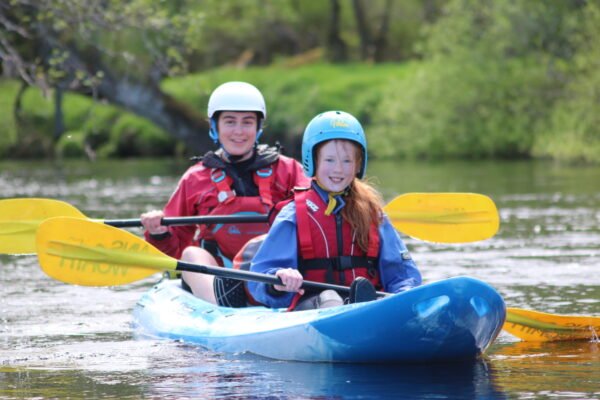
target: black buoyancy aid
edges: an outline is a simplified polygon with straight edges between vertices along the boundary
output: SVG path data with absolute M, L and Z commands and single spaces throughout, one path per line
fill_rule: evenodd
M 247 182 L 236 175 L 235 170 L 231 165 L 224 162 L 218 154 L 209 152 L 202 161 L 205 167 L 210 168 L 210 177 L 212 185 L 216 188 L 216 205 L 206 215 L 265 214 L 269 212 L 275 202 L 281 201 L 288 193 L 279 193 L 274 183 L 274 179 L 280 179 L 291 171 L 293 160 L 285 157 L 280 158 L 276 148 L 259 145 L 256 150 L 255 155 L 246 165 L 246 171 L 250 171 L 252 182 Z M 201 226 L 199 239 L 205 248 L 219 258 L 227 266 L 244 244 L 254 237 L 266 233 L 269 227 L 269 223 L 240 223 L 238 224 L 217 224 L 209 226 Z M 277 163 L 277 177 L 274 171 L 274 163 Z M 243 195 L 236 195 L 237 191 L 243 192 Z

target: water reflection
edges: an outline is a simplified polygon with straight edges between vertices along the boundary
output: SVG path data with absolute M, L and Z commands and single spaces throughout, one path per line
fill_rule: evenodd
M 285 362 L 267 360 L 247 355 L 239 355 L 235 357 L 214 358 L 210 360 L 203 359 L 187 368 L 168 369 L 154 368 L 148 393 L 162 397 L 168 394 L 176 382 L 179 390 L 197 398 L 242 399 L 250 398 L 259 399 L 266 398 L 297 399 L 413 398 L 466 399 L 506 399 L 495 382 L 495 373 L 491 364 L 483 359 L 461 364 L 409 365 L 370 365 Z
M 512 393 L 539 393 L 559 395 L 580 399 L 600 397 L 600 343 L 581 341 L 579 342 L 544 342 L 540 343 L 520 342 L 502 346 L 490 357 L 494 366 L 497 370 L 496 382 L 504 391 Z
M 496 382 L 498 376 L 492 363 L 483 359 L 465 363 L 422 365 L 374 365 L 280 362 L 249 355 L 224 355 L 208 352 L 194 346 L 173 342 L 147 340 L 132 346 L 120 346 L 120 353 L 113 358 L 112 364 L 97 368 L 88 355 L 79 364 L 71 363 L 60 368 L 0 368 L 0 396 L 9 398 L 30 397 L 48 398 L 53 397 L 153 398 L 170 399 L 192 398 L 199 399 L 325 399 L 392 398 L 481 399 L 502 399 L 507 398 Z
M 462 364 L 406 365 L 371 365 L 280 362 L 247 355 L 226 356 L 205 351 L 195 346 L 166 341 L 138 341 L 136 346 L 123 346 L 111 366 L 97 369 L 88 358 L 75 368 L 0 368 L 0 397 L 14 398 L 51 397 L 155 398 L 172 399 L 188 398 L 213 399 L 326 399 L 405 398 L 466 399 L 506 399 L 519 392 L 523 398 L 555 397 L 583 398 L 598 398 L 599 392 L 600 351 L 598 343 L 583 342 L 569 343 L 511 343 L 497 346 L 489 357 Z
M 0 398 L 11 399 L 11 398 L 28 399 L 69 398 L 96 398 L 135 399 L 144 398 L 143 387 L 124 383 L 119 377 L 113 379 L 110 374 L 98 373 L 84 373 L 79 370 L 58 370 L 36 369 L 4 368 L 0 367 Z M 142 382 L 143 374 L 137 373 L 128 377 L 128 381 L 136 381 L 135 375 L 139 376 L 138 383 Z

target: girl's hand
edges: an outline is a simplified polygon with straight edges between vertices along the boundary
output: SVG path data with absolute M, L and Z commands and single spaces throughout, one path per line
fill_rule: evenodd
M 300 295 L 304 295 L 304 289 L 300 288 L 303 282 L 303 277 L 297 269 L 291 268 L 287 268 L 283 269 L 279 269 L 275 275 L 282 281 L 283 285 L 274 285 L 274 288 L 279 291 L 296 292 L 300 293 Z
M 161 221 L 164 216 L 163 210 L 154 210 L 141 214 L 141 222 L 144 227 L 149 233 L 153 235 L 157 235 L 162 234 L 168 231 L 168 227 L 161 225 Z

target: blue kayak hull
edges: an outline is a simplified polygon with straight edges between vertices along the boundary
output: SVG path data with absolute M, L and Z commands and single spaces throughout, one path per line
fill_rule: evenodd
M 317 310 L 295 312 L 257 307 L 234 309 L 211 305 L 182 290 L 178 281 L 162 281 L 141 297 L 134 310 L 134 322 L 138 333 L 147 336 L 182 340 L 198 344 L 213 351 L 232 353 L 251 353 L 274 359 L 319 362 L 421 362 L 462 360 L 474 358 L 488 347 L 500 332 L 506 316 L 504 301 L 498 292 L 486 283 L 469 277 L 457 277 L 429 284 L 376 301 Z

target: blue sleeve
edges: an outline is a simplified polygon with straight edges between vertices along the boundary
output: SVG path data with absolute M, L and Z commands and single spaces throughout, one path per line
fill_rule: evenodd
M 420 285 L 422 281 L 421 275 L 399 235 L 386 216 L 383 222 L 379 227 L 379 232 L 381 240 L 379 262 L 379 270 L 384 291 L 392 293 L 397 293 Z
M 295 204 L 292 202 L 282 209 L 274 221 L 268 233 L 266 238 L 254 257 L 251 264 L 250 270 L 254 272 L 269 274 L 274 275 L 278 269 L 285 268 L 297 268 L 297 258 L 298 260 L 295 208 Z M 253 297 L 259 302 L 267 306 L 274 308 L 288 307 L 296 293 L 288 292 L 283 292 L 278 296 L 274 295 L 273 292 L 268 290 L 271 285 L 263 283 L 249 281 L 247 287 Z

